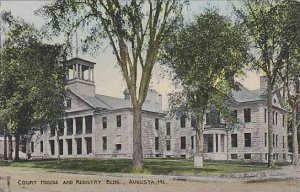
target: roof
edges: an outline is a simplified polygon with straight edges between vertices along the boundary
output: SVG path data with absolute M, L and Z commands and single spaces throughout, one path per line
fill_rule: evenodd
M 86 102 L 94 108 L 101 108 L 111 110 L 128 108 L 132 108 L 131 102 L 129 99 L 125 99 L 109 96 L 104 95 L 100 95 L 96 94 L 95 96 L 89 96 L 72 92 L 72 93 L 76 95 Z M 143 105 L 142 110 L 153 112 L 157 112 L 162 113 L 161 109 L 160 111 L 159 109 L 159 105 L 158 103 L 154 103 L 146 100 Z
M 239 88 L 231 93 L 233 97 L 233 99 L 237 102 L 243 103 L 244 102 L 262 101 L 264 101 L 263 97 L 261 97 L 262 90 L 257 90 L 251 91 L 244 87 L 242 84 L 238 83 L 238 86 Z

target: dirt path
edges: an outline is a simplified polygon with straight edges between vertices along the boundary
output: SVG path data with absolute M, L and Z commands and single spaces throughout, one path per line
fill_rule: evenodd
M 173 192 L 177 191 L 184 192 L 241 192 L 239 191 L 248 192 L 300 192 L 300 181 L 288 181 L 246 184 L 237 182 L 231 183 L 196 182 L 178 181 L 169 180 L 162 177 L 152 177 L 146 176 L 142 178 L 95 175 L 75 174 L 65 173 L 49 172 L 42 170 L 36 169 L 20 168 L 0 167 L 0 176 L 11 176 L 11 192 L 27 192 L 31 191 L 56 192 L 100 192 L 102 191 L 109 192 Z M 5 184 L 1 181 L 0 188 Z M 142 182 L 144 184 L 137 184 Z

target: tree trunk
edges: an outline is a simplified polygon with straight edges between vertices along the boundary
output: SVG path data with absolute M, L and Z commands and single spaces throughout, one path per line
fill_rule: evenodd
M 12 156 L 13 151 L 12 140 L 12 136 L 10 133 L 8 136 L 8 160 L 12 160 L 13 159 Z
M 4 160 L 7 160 L 7 135 L 8 134 L 4 133 L 4 155 L 3 153 L 4 157 Z
M 204 139 L 203 134 L 204 130 L 203 119 L 203 113 L 199 113 L 201 114 L 197 114 L 197 118 L 196 135 L 196 150 L 194 156 L 194 168 L 198 169 L 203 167 L 203 158 L 204 160 L 203 151 L 203 143 Z
M 297 118 L 297 112 L 296 107 L 293 107 L 292 110 L 292 155 L 293 153 L 292 160 L 292 164 L 297 167 L 299 166 L 299 161 L 298 146 L 298 142 L 297 133 L 298 135 L 297 126 L 297 121 L 296 116 Z
M 16 133 L 15 136 L 15 159 L 13 160 L 18 161 L 19 159 L 19 143 L 20 135 Z
M 272 100 L 272 88 L 271 81 L 270 77 L 268 77 L 267 84 L 267 100 L 268 118 L 268 168 L 272 168 L 274 166 L 273 157 L 273 121 L 272 123 L 274 116 L 273 118 Z
M 58 130 L 57 128 L 56 130 L 56 139 L 58 147 L 58 152 L 57 150 L 58 154 L 58 157 L 57 155 L 58 159 L 58 162 L 56 163 L 60 164 L 60 147 L 59 138 L 58 133 L 59 135 Z
M 142 160 L 143 156 L 142 145 L 142 137 L 141 118 L 141 107 L 133 107 L 133 167 L 139 169 L 143 167 L 143 163 Z

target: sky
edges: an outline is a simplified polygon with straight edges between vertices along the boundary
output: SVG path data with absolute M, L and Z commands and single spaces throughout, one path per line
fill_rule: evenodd
M 95 77 L 96 93 L 106 95 L 123 98 L 123 91 L 126 87 L 126 84 L 121 75 L 120 69 L 117 65 L 115 58 L 111 51 L 110 47 L 104 47 L 100 49 L 97 55 L 93 56 L 86 54 L 79 53 L 79 57 L 89 60 L 96 63 L 95 68 Z M 23 0 L 24 1 L 6 0 L 7 1 L 0 0 L 1 3 L 0 10 L 11 11 L 13 15 L 21 18 L 25 21 L 34 24 L 37 28 L 41 28 L 44 23 L 44 19 L 34 14 L 34 11 L 47 3 L 52 1 L 32 1 L 34 0 L 29 1 Z M 212 6 L 218 8 L 221 14 L 230 15 L 231 11 L 231 7 L 227 1 L 217 0 L 219 1 L 190 0 L 190 7 L 183 10 L 184 17 L 188 20 L 192 19 L 194 15 L 201 13 L 204 9 Z M 170 78 L 162 72 L 161 68 L 158 64 L 154 67 L 152 79 L 149 86 L 163 95 L 163 109 L 167 109 L 168 105 L 167 98 L 167 94 L 172 92 L 175 88 Z M 240 82 L 246 87 L 251 90 L 259 88 L 259 76 L 254 72 L 247 72 L 245 77 L 237 79 Z

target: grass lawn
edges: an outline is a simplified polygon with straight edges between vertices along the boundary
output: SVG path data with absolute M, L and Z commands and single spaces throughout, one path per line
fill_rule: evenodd
M 57 160 L 33 160 L 29 161 L 9 162 L 0 161 L 0 166 L 21 167 L 39 168 L 59 170 L 84 171 L 102 172 L 119 173 L 138 173 L 136 172 L 152 175 L 150 174 L 179 175 L 195 175 L 195 172 L 193 168 L 193 161 L 184 159 L 144 159 L 144 169 L 140 171 L 133 170 L 130 165 L 132 165 L 131 160 L 123 159 L 62 159 L 59 164 Z M 259 171 L 266 170 L 267 164 L 258 164 L 242 162 L 218 161 L 204 161 L 204 168 L 199 171 L 198 175 L 219 175 L 229 173 L 248 172 L 255 171 Z M 282 166 L 278 165 L 274 168 L 277 169 Z

